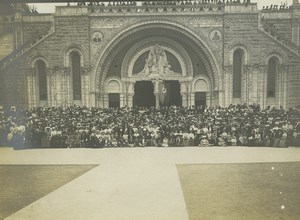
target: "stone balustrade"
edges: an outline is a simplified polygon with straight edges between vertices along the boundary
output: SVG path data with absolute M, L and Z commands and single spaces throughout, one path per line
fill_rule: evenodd
M 25 43 L 15 50 L 12 53 L 0 60 L 0 69 L 2 69 L 22 55 L 29 50 L 51 35 L 55 32 L 55 29 L 53 25 L 47 32 L 42 33 L 36 38 Z
M 223 4 L 207 4 L 203 5 L 199 4 L 181 5 L 170 5 L 164 4 L 166 5 L 138 5 L 134 6 L 130 5 L 106 6 L 97 5 L 89 6 L 88 7 L 89 12 L 92 13 L 132 13 L 167 13 L 174 13 L 178 12 L 178 13 L 182 12 L 187 13 L 213 12 L 223 12 L 224 7 Z
M 252 3 L 248 0 L 238 1 L 226 0 L 199 0 L 197 1 L 155 1 L 145 2 L 139 1 L 122 3 L 116 2 L 106 4 L 102 3 L 91 3 L 86 5 L 80 4 L 76 6 L 66 5 L 68 6 L 57 6 L 55 14 L 59 16 L 80 15 L 92 13 L 90 14 L 132 14 L 155 13 L 221 13 L 257 13 L 258 11 L 256 3 Z
M 287 48 L 291 51 L 298 55 L 300 55 L 300 47 L 298 46 L 290 40 L 285 38 L 279 34 L 277 29 L 275 25 L 269 24 L 263 21 L 262 21 L 260 26 L 259 24 L 259 29 L 281 44 Z

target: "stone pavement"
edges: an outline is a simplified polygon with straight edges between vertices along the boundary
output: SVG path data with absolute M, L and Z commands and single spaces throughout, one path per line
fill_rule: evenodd
M 224 147 L 202 148 L 196 147 L 174 148 L 158 148 L 149 147 L 145 148 L 80 149 L 35 149 L 16 151 L 10 148 L 0 148 L 0 164 L 97 164 L 98 166 L 83 175 L 8 217 L 7 220 L 80 220 L 84 219 L 127 220 L 188 220 L 188 215 L 177 171 L 176 164 L 230 163 L 284 162 L 300 161 L 300 148 Z

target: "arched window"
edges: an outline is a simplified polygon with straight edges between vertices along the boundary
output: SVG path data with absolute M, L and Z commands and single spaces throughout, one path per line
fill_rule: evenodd
M 40 100 L 44 101 L 47 100 L 47 84 L 46 69 L 46 65 L 44 61 L 43 60 L 39 60 L 35 63 L 36 69 L 36 70 L 38 78 L 39 97 L 39 101 Z
M 243 58 L 244 54 L 243 50 L 239 49 L 236 49 L 233 55 L 233 98 L 241 98 L 241 93 L 242 81 L 241 83 L 242 76 Z
M 279 59 L 276 57 L 271 57 L 268 62 L 268 68 L 267 85 L 267 97 L 275 97 L 276 91 L 276 77 L 278 73 L 278 69 Z
M 73 88 L 73 100 L 81 100 L 81 72 L 80 68 L 81 64 L 80 63 L 80 59 L 81 59 L 79 54 L 77 51 L 73 51 L 70 55 L 71 61 L 72 82 Z

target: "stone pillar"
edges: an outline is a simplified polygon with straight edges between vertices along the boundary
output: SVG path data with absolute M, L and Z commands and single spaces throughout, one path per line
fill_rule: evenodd
M 104 108 L 104 95 L 100 93 L 98 93 L 97 96 L 98 104 L 97 102 L 97 107 Z
M 64 67 L 62 70 L 62 80 L 63 78 L 61 85 L 62 103 L 63 107 L 66 107 L 70 105 L 71 104 L 70 100 L 70 96 L 72 96 L 70 86 L 70 68 L 68 67 Z
M 287 104 L 288 96 L 288 80 L 289 70 L 289 66 L 283 66 L 282 71 L 283 69 L 282 75 L 283 73 L 283 106 L 286 110 L 288 108 Z
M 120 106 L 121 108 L 124 107 L 124 94 L 122 93 L 120 93 Z
M 96 106 L 96 93 L 94 92 L 89 92 L 88 96 L 89 100 L 89 104 L 88 107 Z
M 192 97 L 191 99 L 192 94 L 194 94 L 192 90 L 192 84 L 193 83 L 189 82 L 187 84 L 188 87 L 187 96 L 188 101 L 187 99 L 188 105 L 190 108 L 193 104 L 192 103 Z
M 232 79 L 233 74 L 232 65 L 228 66 L 225 66 L 224 69 L 224 82 L 225 82 L 223 86 L 224 86 L 225 98 L 225 106 L 229 106 L 232 102 L 233 104 L 233 77 Z
M 53 69 L 49 68 L 46 68 L 47 87 L 47 106 L 52 106 L 50 107 L 54 106 L 54 102 L 53 98 L 54 100 L 55 86 L 55 82 L 53 78 L 55 77 Z
M 104 108 L 109 108 L 109 96 L 106 92 L 105 94 L 103 94 Z
M 89 67 L 82 67 L 81 70 L 81 86 L 82 100 L 82 104 L 85 106 L 89 106 L 89 85 L 90 85 L 89 81 L 90 73 L 89 75 L 91 68 Z
M 191 106 L 194 106 L 195 104 L 195 93 L 196 92 L 192 91 L 191 90 L 190 97 Z
M 60 70 L 58 66 L 55 66 L 52 71 L 53 71 L 54 76 L 55 80 L 55 82 L 53 86 L 53 98 L 54 106 L 62 106 L 62 95 L 61 88 L 62 78 L 62 74 L 60 74 Z
M 212 103 L 211 104 L 212 101 L 211 92 L 206 92 L 206 103 L 207 107 L 211 107 Z
M 250 68 L 248 65 L 244 65 L 243 67 L 242 78 L 242 90 L 241 99 L 242 103 L 246 103 L 249 104 L 249 93 L 251 85 L 250 86 L 251 81 L 251 77 Z
M 134 83 L 129 83 L 127 91 L 127 106 L 129 107 L 133 107 L 133 103 L 134 89 Z
M 124 107 L 127 106 L 127 101 L 126 97 L 127 99 L 126 83 L 124 82 L 122 82 L 122 88 L 120 96 L 120 107 Z
M 131 108 L 132 106 L 133 108 L 133 96 L 135 95 L 131 94 L 127 94 L 127 106 Z
M 263 98 L 263 105 L 260 107 L 265 108 L 267 107 L 267 84 L 268 72 L 268 68 L 267 66 L 263 66 L 261 69 L 262 84 L 263 84 L 262 94 L 261 94 Z
M 253 86 L 255 90 L 253 93 L 256 98 L 255 99 L 257 104 L 258 104 L 262 107 L 260 108 L 264 108 L 265 104 L 264 105 L 265 95 L 265 75 L 264 70 L 265 72 L 265 66 L 256 65 L 254 66 L 253 67 L 253 75 L 256 75 L 256 79 L 257 79 Z
M 38 106 L 39 96 L 38 98 L 39 94 L 38 88 L 37 81 L 36 71 L 35 68 L 32 74 L 32 99 L 33 97 L 32 103 L 33 107 L 37 107 Z
M 157 80 L 153 80 L 152 83 L 154 87 L 155 104 L 155 107 L 158 108 L 160 107 L 159 100 L 159 81 Z
M 26 94 L 27 100 L 27 105 L 29 108 L 33 108 L 34 106 L 33 88 L 34 85 L 32 83 L 33 81 L 32 80 L 34 72 L 34 70 L 30 68 L 26 70 L 26 90 L 27 96 Z
M 182 82 L 180 83 L 181 89 L 181 93 L 180 91 L 182 98 L 182 106 L 184 107 L 188 107 L 187 91 L 187 87 L 186 82 Z

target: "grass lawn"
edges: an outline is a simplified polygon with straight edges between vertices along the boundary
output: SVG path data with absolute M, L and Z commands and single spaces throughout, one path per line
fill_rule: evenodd
M 190 220 L 240 220 L 244 219 L 255 220 L 300 220 L 300 162 L 294 163 L 272 163 L 238 164 L 203 164 L 177 165 L 178 172 Z
M 14 213 L 53 191 L 90 170 L 96 166 L 94 165 L 0 165 L 0 219 L 3 219 Z

